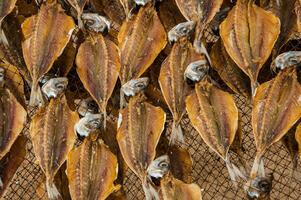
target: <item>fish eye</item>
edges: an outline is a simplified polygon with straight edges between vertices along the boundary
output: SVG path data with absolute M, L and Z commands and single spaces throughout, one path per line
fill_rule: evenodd
M 180 29 L 179 27 L 179 31 L 182 33 L 186 34 L 190 31 L 185 27 L 181 27 Z
M 261 180 L 258 184 L 259 189 L 264 192 L 266 192 L 270 191 L 271 187 L 271 185 L 268 181 L 264 180 L 262 182 Z
M 288 59 L 289 63 L 293 65 L 298 64 L 298 61 L 296 57 L 292 57 Z
M 138 83 L 137 83 L 133 86 L 139 88 L 144 88 L 144 83 L 140 82 Z
M 87 26 L 91 26 L 95 23 L 94 20 L 90 19 L 86 19 L 85 22 L 85 23 Z
M 100 127 L 100 120 L 98 119 L 94 119 L 90 121 L 89 120 L 89 124 L 94 128 L 96 128 Z
M 168 166 L 170 165 L 166 162 L 164 161 L 159 163 L 159 167 L 166 168 L 170 167 Z
M 96 108 L 96 104 L 92 101 L 89 101 L 87 104 L 88 108 L 91 108 L 89 109 L 94 110 Z
M 55 87 L 58 89 L 62 90 L 66 87 L 62 84 L 60 83 L 56 84 L 55 83 Z

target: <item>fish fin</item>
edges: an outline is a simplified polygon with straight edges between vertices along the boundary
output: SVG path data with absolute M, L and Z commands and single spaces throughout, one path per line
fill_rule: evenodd
M 154 187 L 148 180 L 147 177 L 142 183 L 144 193 L 145 193 L 146 200 L 160 200 L 159 194 L 158 192 Z
M 239 177 L 245 180 L 247 179 L 245 174 L 235 165 L 231 163 L 230 158 L 228 155 L 227 158 L 225 160 L 226 166 L 228 170 L 228 172 L 232 182 L 236 188 L 238 188 L 237 179 Z
M 4 187 L 3 186 L 3 183 L 1 177 L 0 178 L 0 188 Z
M 259 163 L 258 174 L 260 177 L 265 177 L 265 172 L 263 159 L 261 159 Z
M 45 103 L 42 93 L 41 89 L 39 85 L 35 83 L 33 83 L 32 86 L 32 88 L 31 92 L 29 105 L 34 107 L 35 106 L 39 106 L 44 104 Z
M 55 200 L 60 198 L 61 196 L 58 190 L 53 182 L 46 181 L 46 186 L 48 197 L 51 200 Z
M 170 146 L 172 144 L 181 143 L 185 143 L 184 138 L 183 132 L 180 124 L 177 125 L 174 121 L 172 125 L 172 130 L 170 138 L 170 143 L 169 141 Z

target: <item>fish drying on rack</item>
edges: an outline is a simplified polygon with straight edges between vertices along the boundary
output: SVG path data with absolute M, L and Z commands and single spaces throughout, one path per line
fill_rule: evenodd
M 196 24 L 196 30 L 194 42 L 194 46 L 196 50 L 196 51 L 200 53 L 204 51 L 202 41 L 204 34 L 205 29 L 207 26 L 213 19 L 216 14 L 220 9 L 221 5 L 222 7 L 223 0 L 175 0 L 177 4 L 179 9 L 187 21 L 194 21 Z
M 296 142 L 297 140 L 298 148 L 298 153 L 300 161 L 301 159 L 301 124 L 299 124 L 296 129 L 295 136 Z
M 41 89 L 42 93 L 47 100 L 49 100 L 52 98 L 56 98 L 60 96 L 66 89 L 68 84 L 68 79 L 65 77 L 55 77 L 57 78 L 52 78 L 46 81 L 43 85 Z
M 66 161 L 68 153 L 70 152 L 74 145 L 76 139 L 76 135 L 74 131 L 74 127 L 75 123 L 79 120 L 78 114 L 70 109 L 67 103 L 66 97 L 63 94 L 56 98 L 51 98 L 49 103 L 39 108 L 37 112 L 33 117 L 30 126 L 30 134 L 34 152 L 37 160 L 42 170 L 46 177 L 46 187 L 49 199 L 57 199 L 60 195 L 54 183 L 54 178 L 56 174 L 64 162 Z
M 202 196 L 200 187 L 196 184 L 192 183 L 193 184 L 187 184 L 173 177 L 173 176 L 170 172 L 171 167 L 169 158 L 166 154 L 157 158 L 153 161 L 152 162 L 148 168 L 147 172 L 150 179 L 155 180 L 153 179 L 159 180 L 159 185 L 156 189 L 156 191 L 159 197 L 158 200 L 160 199 L 165 200 L 202 200 Z
M 74 129 L 75 127 L 76 132 L 81 136 L 88 136 L 91 132 L 96 131 L 96 130 L 101 128 L 101 125 L 103 118 L 101 114 L 87 114 L 76 123 Z
M 5 70 L 2 68 L 0 68 L 0 160 L 9 152 L 12 146 L 17 139 L 23 129 L 25 125 L 27 115 L 26 111 L 23 107 L 18 101 L 10 90 L 6 86 L 5 79 Z M 0 189 L 2 188 L 3 184 L 0 176 Z
M 49 3 L 43 4 L 39 10 L 38 14 L 26 19 L 22 25 L 22 29 L 25 39 L 22 44 L 23 53 L 26 64 L 32 78 L 32 84 L 30 101 L 29 106 L 36 106 L 44 103 L 41 91 L 38 83 L 44 74 L 46 74 L 51 68 L 54 62 L 60 55 L 67 44 L 70 38 L 75 27 L 75 25 L 72 18 L 65 14 L 60 4 L 54 2 Z
M 149 187 L 147 176 L 147 169 L 148 167 L 155 157 L 156 153 L 156 147 L 159 141 L 162 131 L 163 131 L 166 118 L 164 111 L 160 107 L 156 107 L 146 102 L 144 96 L 141 94 L 133 97 L 129 100 L 128 106 L 120 111 L 120 115 L 118 121 L 118 126 L 117 139 L 120 150 L 123 157 L 125 161 L 128 166 L 139 178 L 142 182 L 144 192 L 147 200 L 153 199 L 155 194 L 150 191 L 153 191 Z
M 234 99 L 229 93 L 225 92 L 206 79 L 196 85 L 193 93 L 186 98 L 186 107 L 189 118 L 193 126 L 198 132 L 206 144 L 220 157 L 225 161 L 230 177 L 234 184 L 236 183 L 238 177 L 245 179 L 245 174 L 243 174 L 239 168 L 232 163 L 228 152 L 233 142 L 238 129 L 238 110 L 234 101 Z
M 265 178 L 265 173 L 263 161 L 263 156 L 267 149 L 275 143 L 282 139 L 282 138 L 293 126 L 301 117 L 301 86 L 297 79 L 297 75 L 295 65 L 300 62 L 300 58 L 297 53 L 289 52 L 278 56 L 272 64 L 272 68 L 277 68 L 282 69 L 277 75 L 276 77 L 271 80 L 260 85 L 257 90 L 253 99 L 252 118 L 252 124 L 256 147 L 256 155 L 250 175 L 249 180 L 246 186 L 249 196 L 258 197 L 262 194 L 259 193 L 254 185 L 255 180 L 259 178 Z M 283 56 L 285 55 L 291 55 L 289 56 Z M 289 65 L 293 63 L 293 66 Z
M 255 5 L 252 0 L 238 0 L 236 4 L 229 13 L 227 17 L 220 26 L 220 34 L 225 48 L 229 55 L 238 66 L 240 68 L 249 76 L 251 83 L 252 95 L 254 95 L 258 84 L 257 79 L 259 72 L 263 65 L 267 60 L 271 52 L 280 32 L 280 19 L 273 14 Z
M 153 5 L 149 3 L 147 5 L 140 8 L 138 14 L 134 16 L 129 20 L 124 22 L 122 26 L 118 35 L 119 47 L 120 49 L 121 67 L 119 75 L 121 82 L 122 86 L 120 98 L 121 108 L 124 107 L 124 89 L 129 81 L 138 80 L 132 84 L 137 85 L 135 88 L 142 86 L 141 82 L 145 83 L 145 81 L 139 81 L 140 76 L 147 70 L 161 51 L 165 46 L 167 42 L 167 38 L 165 30 L 161 22 Z
M 189 92 L 189 87 L 185 80 L 184 74 L 187 67 L 192 63 L 199 61 L 205 61 L 206 63 L 206 58 L 202 54 L 198 54 L 194 49 L 192 45 L 187 38 L 188 37 L 184 37 L 178 38 L 166 60 L 162 64 L 159 77 L 159 84 L 165 100 L 173 116 L 172 131 L 170 141 L 171 143 L 175 143 L 179 142 L 184 143 L 184 138 L 180 123 L 182 118 L 185 113 L 185 99 Z
M 74 102 L 77 106 L 77 111 L 81 117 L 84 117 L 89 114 L 94 114 L 98 113 L 98 106 L 96 102 L 94 101 L 92 97 L 88 97 L 84 99 L 75 99 Z
M 99 133 L 91 133 L 84 141 L 81 145 L 77 147 L 70 151 L 68 155 L 67 164 L 67 168 L 66 172 L 68 177 L 69 183 L 69 187 L 72 200 L 97 200 L 95 199 L 103 200 L 107 198 L 110 194 L 121 187 L 114 185 L 114 181 L 116 180 L 118 171 L 117 158 L 104 143 L 98 136 Z
M 118 47 L 111 41 L 104 37 L 101 33 L 110 27 L 109 23 L 105 21 L 106 19 L 100 15 L 94 14 L 88 21 L 88 27 L 91 32 L 89 37 L 80 45 L 76 58 L 77 72 L 85 88 L 98 105 L 101 112 L 104 116 L 104 128 L 106 124 L 106 113 L 107 105 L 108 101 L 112 94 L 115 87 L 117 81 L 120 68 L 120 60 Z M 84 19 L 84 24 L 86 25 L 85 21 Z
M 84 29 L 84 25 L 82 21 L 81 16 L 82 16 L 85 5 L 90 1 L 88 0 L 63 0 L 65 1 L 69 4 L 75 9 L 77 16 L 77 20 L 78 26 L 80 29 Z

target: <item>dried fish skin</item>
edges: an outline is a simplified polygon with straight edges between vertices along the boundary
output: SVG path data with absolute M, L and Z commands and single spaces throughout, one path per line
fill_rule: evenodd
M 225 48 L 222 44 L 222 40 L 220 40 L 214 44 L 210 53 L 211 61 L 212 61 L 212 65 L 211 65 L 214 70 L 218 72 L 218 73 L 221 78 L 231 90 L 237 94 L 241 94 L 247 98 L 249 99 L 251 96 L 251 86 L 249 78 L 236 64 L 230 57 L 227 52 Z
M 276 71 L 276 69 L 282 70 L 287 67 L 289 67 L 296 66 L 301 63 L 301 51 L 289 51 L 284 53 L 283 53 L 277 56 L 274 60 L 271 65 L 271 69 L 274 71 Z
M 3 20 L 14 8 L 17 0 L 2 0 L 0 3 L 0 27 L 1 25 L 1 24 Z
M 161 51 L 165 46 L 167 42 L 167 36 L 164 28 L 159 18 L 155 9 L 151 4 L 148 4 L 139 10 L 138 14 L 128 21 L 125 21 L 120 30 L 118 37 L 120 51 L 121 67 L 119 76 L 121 80 L 122 85 L 133 79 L 139 78 L 150 66 Z
M 193 21 L 186 21 L 188 22 L 183 22 L 178 24 L 171 29 L 168 33 L 168 38 L 169 42 L 176 42 L 179 38 L 184 37 L 189 37 L 190 33 L 191 35 L 195 27 L 195 22 Z
M 30 73 L 32 78 L 32 89 L 30 101 L 30 106 L 34 106 L 39 104 L 41 101 L 43 105 L 42 95 L 39 87 L 38 82 L 42 76 L 48 72 L 51 68 L 54 62 L 59 56 L 63 51 L 69 40 L 75 27 L 75 25 L 72 18 L 66 15 L 60 5 L 61 4 L 53 3 L 51 4 L 43 4 L 40 9 L 37 15 L 35 15 L 25 20 L 22 25 L 22 29 L 25 39 L 22 44 L 22 48 L 25 62 Z
M 53 78 L 49 80 L 42 86 L 42 90 L 43 94 L 48 98 L 46 99 L 55 98 L 56 98 L 62 94 L 66 90 L 68 83 L 68 79 L 65 77 L 56 77 L 58 78 Z
M 190 63 L 198 60 L 205 59 L 203 55 L 196 53 L 191 43 L 186 38 L 182 38 L 182 39 L 176 42 L 173 47 L 170 54 L 162 64 L 159 77 L 159 84 L 165 100 L 169 108 L 172 113 L 173 117 L 172 133 L 170 141 L 171 143 L 180 142 L 184 143 L 184 137 L 181 130 L 180 122 L 185 112 L 185 98 L 189 91 L 189 87 L 184 78 L 184 73 L 187 67 Z
M 33 144 L 33 148 L 38 162 L 40 166 L 46 177 L 46 186 L 49 199 L 57 199 L 60 195 L 54 183 L 54 178 L 56 174 L 62 165 L 66 160 L 68 154 L 72 149 L 76 139 L 76 136 L 74 132 L 74 127 L 75 123 L 79 120 L 77 113 L 72 111 L 68 106 L 67 101 L 64 95 L 59 98 L 51 99 L 49 103 L 39 109 L 37 113 L 33 117 L 30 126 L 30 132 L 31 140 Z
M 224 45 L 229 55 L 234 61 L 249 77 L 251 81 L 252 93 L 254 95 L 257 84 L 257 78 L 260 70 L 268 58 L 279 35 L 280 31 L 280 19 L 273 14 L 257 6 L 251 1 L 247 2 L 246 0 L 238 0 L 236 4 L 229 13 L 227 17 L 220 26 L 220 34 Z
M 84 24 L 87 29 L 93 32 L 100 33 L 102 33 L 108 31 L 111 27 L 111 23 L 107 18 L 96 13 L 83 13 L 81 17 Z
M 102 119 L 103 119 L 101 114 L 87 114 L 76 123 L 74 129 L 75 127 L 76 132 L 81 136 L 87 136 L 94 131 L 95 131 L 101 127 L 101 125 Z
M 68 177 L 70 193 L 73 200 L 103 200 L 107 198 L 112 192 L 117 190 L 120 188 L 114 185 L 114 181 L 116 180 L 117 176 L 117 171 L 118 166 L 116 157 L 109 149 L 102 140 L 98 139 L 94 140 L 91 134 L 80 146 L 74 149 L 69 153 L 67 161 L 67 168 L 66 172 Z
M 144 90 L 148 86 L 149 82 L 149 78 L 147 77 L 140 77 L 142 78 L 134 79 L 133 79 L 124 84 L 121 89 L 123 93 L 127 96 L 134 96 L 138 94 L 140 92 Z
M 301 124 L 299 124 L 296 129 L 295 136 L 295 138 L 298 144 L 299 156 L 300 160 L 301 158 Z
M 142 181 L 145 179 L 146 173 L 148 167 L 155 157 L 156 151 L 156 147 L 158 143 L 159 139 L 164 128 L 164 125 L 166 118 L 164 111 L 160 107 L 156 107 L 144 101 L 143 95 L 138 95 L 131 98 L 127 107 L 121 110 L 120 113 L 119 123 L 117 135 L 117 139 L 120 150 L 123 157 L 126 163 L 129 167 Z
M 77 72 L 85 88 L 90 94 L 91 96 L 97 103 L 101 112 L 104 114 L 104 127 L 106 123 L 106 109 L 108 101 L 112 94 L 117 81 L 120 68 L 120 60 L 118 47 L 114 43 L 109 40 L 105 38 L 100 34 L 95 35 L 97 36 L 92 36 L 87 39 L 79 48 L 78 53 L 76 58 Z

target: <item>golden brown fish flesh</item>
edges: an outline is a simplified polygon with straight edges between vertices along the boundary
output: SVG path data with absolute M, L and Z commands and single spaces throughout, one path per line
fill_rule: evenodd
M 69 187 L 72 200 L 104 200 L 114 191 L 119 189 L 119 186 L 115 186 L 114 182 L 117 177 L 118 168 L 116 156 L 111 152 L 101 139 L 97 139 L 95 135 L 91 134 L 86 138 L 82 144 L 71 151 L 68 156 L 67 163 L 67 174 L 69 182 Z
M 9 89 L 6 88 L 2 82 L 6 81 L 3 68 L 0 68 L 0 160 L 9 152 L 13 144 L 16 140 L 23 129 L 25 125 L 27 115 L 26 111 L 23 107 L 18 101 Z M 0 188 L 2 188 L 3 184 L 0 176 Z
M 100 34 L 87 38 L 85 42 L 81 44 L 76 58 L 77 72 L 85 88 L 90 94 L 97 103 L 101 112 L 104 114 L 104 126 L 106 123 L 106 109 L 108 101 L 111 96 L 118 78 L 118 74 L 120 69 L 120 61 L 118 47 L 114 43 L 109 40 L 105 38 Z
M 150 104 L 145 101 L 144 97 L 140 94 L 131 98 L 127 107 L 121 110 L 118 122 L 118 128 L 117 139 L 120 150 L 123 157 L 126 163 L 133 172 L 139 177 L 142 182 L 145 190 L 146 178 L 146 172 L 148 167 L 155 157 L 156 153 L 156 147 L 158 143 L 159 139 L 164 128 L 165 118 L 165 114 L 163 110 Z M 148 192 L 146 189 L 146 196 Z
M 230 158 L 228 152 L 230 147 L 234 140 L 238 127 L 238 110 L 234 101 L 234 98 L 228 93 L 223 91 L 211 83 L 207 79 L 195 85 L 195 91 L 190 95 L 186 99 L 186 107 L 189 118 L 193 126 L 199 133 L 202 138 L 207 145 L 225 161 L 232 181 L 236 181 L 237 175 L 244 179 L 244 176 L 236 166 L 231 163 Z
M 24 41 L 22 44 L 23 53 L 26 64 L 32 78 L 32 88 L 30 100 L 30 106 L 35 106 L 43 103 L 43 99 L 38 83 L 42 76 L 48 72 L 51 68 L 54 62 L 60 55 L 67 44 L 70 38 L 75 27 L 75 25 L 72 18 L 65 14 L 59 3 L 48 3 L 42 5 L 37 15 L 35 15 L 25 20 L 22 25 L 22 29 L 24 36 Z
M 76 139 L 76 135 L 74 131 L 74 127 L 75 123 L 79 120 L 77 113 L 72 111 L 68 106 L 67 101 L 64 95 L 59 98 L 53 99 L 50 100 L 49 104 L 41 107 L 33 117 L 30 126 L 30 133 L 34 151 L 39 164 L 46 177 L 46 186 L 49 199 L 57 199 L 60 195 L 54 183 L 54 178 L 56 174 L 62 165 L 66 160 L 68 154 L 73 147 Z
M 300 160 L 301 158 L 301 123 L 297 126 L 295 134 L 295 138 L 298 144 L 298 148 L 299 152 L 298 150 Z
M 253 101 L 252 118 L 252 125 L 257 151 L 250 176 L 250 181 L 247 186 L 252 185 L 256 177 L 264 177 L 265 175 L 262 157 L 268 148 L 282 138 L 292 127 L 299 119 L 301 116 L 301 87 L 297 79 L 296 70 L 295 68 L 285 68 L 284 70 L 280 71 L 278 75 L 273 79 L 260 85 L 257 90 Z
M 255 5 L 253 1 L 245 0 L 238 0 L 236 4 L 229 13 L 227 17 L 220 26 L 220 34 L 224 45 L 229 55 L 234 61 L 249 77 L 251 81 L 252 93 L 254 96 L 257 85 L 257 78 L 260 70 L 268 58 L 271 52 L 280 32 L 280 19 L 273 14 Z
M 193 62 L 204 59 L 204 57 L 200 54 L 196 53 L 191 43 L 184 37 L 175 43 L 170 54 L 163 63 L 161 67 L 159 78 L 159 83 L 165 100 L 173 116 L 172 131 L 170 141 L 171 143 L 184 142 L 184 138 L 180 124 L 180 122 L 185 112 L 185 98 L 189 91 L 189 87 L 184 78 L 184 73 L 188 65 Z

